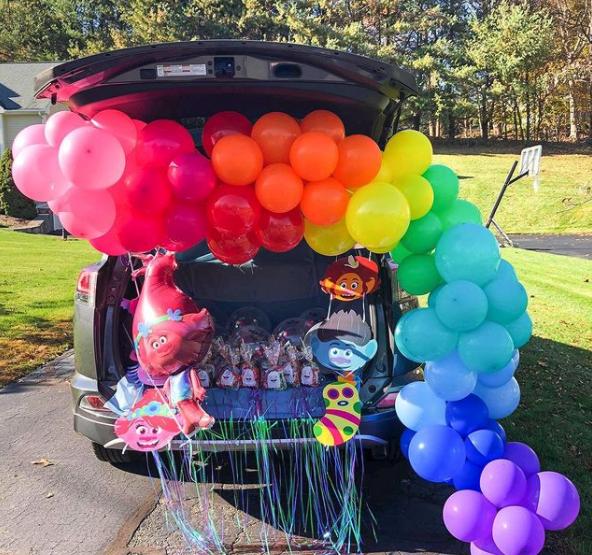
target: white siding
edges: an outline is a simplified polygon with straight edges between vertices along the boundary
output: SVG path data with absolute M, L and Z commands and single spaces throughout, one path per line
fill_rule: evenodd
M 0 157 L 4 151 L 6 147 L 4 143 L 4 113 L 0 113 Z

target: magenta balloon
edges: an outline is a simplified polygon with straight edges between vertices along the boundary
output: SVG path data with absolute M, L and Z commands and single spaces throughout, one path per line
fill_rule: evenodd
M 112 256 L 118 256 L 129 252 L 119 243 L 118 236 L 118 230 L 114 230 L 112 229 L 104 235 L 89 241 L 94 248 L 100 252 Z
M 87 126 L 87 121 L 75 113 L 68 111 L 60 111 L 49 117 L 45 125 L 45 136 L 48 144 L 55 147 L 59 147 L 66 136 L 76 129 Z
M 128 192 L 129 203 L 136 212 L 146 215 L 155 215 L 162 214 L 170 205 L 172 198 L 170 187 L 165 172 L 146 167 L 138 169 L 136 172 L 126 177 L 124 181 Z
M 498 459 L 487 464 L 484 468 L 481 475 L 480 482 L 481 491 L 489 501 L 499 508 L 519 504 L 526 492 L 526 479 L 522 470 L 514 463 L 508 460 L 502 459 Z
M 174 203 L 166 212 L 163 218 L 165 235 L 167 242 L 161 245 L 169 250 L 181 251 L 190 248 L 201 241 L 206 237 L 207 225 L 207 221 L 205 213 L 205 207 L 183 203 Z
M 73 235 L 80 238 L 91 239 L 97 238 L 105 234 L 113 227 L 116 217 L 116 207 L 113 199 L 109 192 L 102 190 L 87 190 L 76 187 L 71 187 L 59 202 L 59 218 L 64 228 Z
M 147 124 L 143 121 L 136 119 L 132 119 L 133 122 L 137 130 L 138 134 Z
M 491 536 L 491 529 L 488 534 L 486 538 L 481 538 L 472 543 L 470 547 L 470 555 L 504 555 L 495 544 Z
M 123 148 L 118 140 L 109 132 L 91 126 L 77 129 L 68 134 L 61 144 L 59 150 L 59 163 L 64 174 L 75 186 L 86 189 L 105 189 L 115 184 L 121 177 L 125 168 L 126 160 Z
M 572 524 L 577 517 L 580 509 L 580 500 L 578 492 L 574 484 L 567 478 L 561 474 L 554 472 L 546 471 L 531 476 L 527 483 L 527 491 L 524 499 L 521 504 L 536 513 L 546 530 L 563 530 Z
M 129 252 L 146 252 L 155 248 L 163 238 L 163 226 L 161 217 L 147 217 L 136 214 L 130 214 L 124 223 L 118 228 L 117 237 L 121 245 Z
M 122 146 L 126 155 L 130 153 L 135 148 L 136 144 L 138 131 L 134 122 L 131 118 L 121 111 L 112 109 L 108 109 L 97 113 L 92 119 L 92 123 L 98 128 L 102 129 L 110 133 L 118 139 Z
M 448 530 L 453 536 L 462 541 L 469 542 L 477 540 L 490 534 L 493 522 L 497 513 L 496 507 L 491 503 L 479 492 L 471 490 L 462 490 L 454 493 L 447 500 L 444 506 L 443 512 L 444 522 Z
M 216 176 L 211 163 L 207 158 L 197 152 L 188 152 L 180 155 L 174 158 L 168 168 L 168 178 L 171 185 L 172 192 L 176 199 L 197 203 L 205 201 L 216 185 Z
M 57 199 L 65 192 L 69 185 L 59 166 L 58 159 L 58 150 L 48 145 L 37 144 L 24 148 L 13 162 L 12 169 L 12 174 L 15 184 L 21 193 L 28 197 L 41 202 Z
M 538 457 L 532 448 L 523 443 L 517 442 L 506 443 L 503 458 L 512 461 L 522 469 L 527 479 L 540 471 L 540 463 Z
M 136 149 L 138 158 L 138 164 L 142 166 L 166 168 L 175 157 L 181 154 L 191 152 L 195 150 L 193 140 L 189 132 L 182 126 L 174 121 L 161 119 L 147 124 L 139 133 Z
M 35 124 L 27 127 L 20 131 L 15 138 L 12 145 L 12 156 L 14 160 L 24 148 L 34 145 L 48 145 L 47 141 L 45 137 L 45 124 Z
M 504 555 L 537 555 L 542 550 L 545 540 L 545 531 L 541 522 L 535 514 L 526 508 L 519 506 L 508 506 L 499 511 L 494 521 L 492 529 L 492 534 L 495 544 Z

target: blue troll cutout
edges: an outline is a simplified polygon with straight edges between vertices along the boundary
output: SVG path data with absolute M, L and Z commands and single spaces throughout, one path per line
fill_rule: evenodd
M 339 374 L 352 373 L 360 369 L 377 354 L 377 343 L 372 337 L 371 329 L 355 311 L 342 311 L 334 314 L 320 326 L 316 335 L 311 338 L 311 345 L 315 358 L 322 366 Z

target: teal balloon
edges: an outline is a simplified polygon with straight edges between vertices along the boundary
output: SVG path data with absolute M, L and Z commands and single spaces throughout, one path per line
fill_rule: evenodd
M 515 411 L 519 404 L 521 394 L 519 384 L 515 378 L 511 378 L 507 383 L 500 387 L 494 388 L 487 387 L 479 382 L 475 388 L 474 393 L 484 401 L 488 408 L 491 419 L 498 420 L 509 416 Z
M 526 291 L 522 284 L 515 279 L 505 278 L 495 278 L 484 286 L 484 290 L 488 303 L 488 309 L 487 318 L 492 321 L 502 324 L 507 324 L 517 319 L 526 311 L 528 304 L 528 296 Z
M 462 199 L 455 199 L 450 205 L 437 213 L 445 231 L 461 223 L 468 223 L 470 222 L 482 225 L 483 219 L 480 211 L 474 204 Z
M 467 331 L 475 328 L 482 324 L 488 313 L 488 300 L 483 290 L 477 285 L 472 282 L 464 280 L 449 282 L 439 292 L 435 306 L 436 312 L 443 324 L 452 329 L 458 331 Z
M 512 279 L 517 280 L 517 275 L 514 268 L 512 264 L 506 260 L 502 259 L 495 277 L 497 279 L 501 278 L 504 279 Z
M 395 341 L 398 348 L 404 356 L 417 362 L 423 362 L 445 358 L 455 349 L 458 339 L 458 333 L 444 326 L 437 316 L 435 310 L 431 308 L 419 308 L 408 312 L 399 321 L 395 330 Z
M 434 258 L 431 254 L 414 254 L 404 259 L 400 264 L 397 275 L 400 286 L 411 295 L 421 295 L 429 293 L 438 285 L 443 281 L 437 270 Z
M 527 311 L 524 314 L 517 319 L 505 325 L 505 327 L 512 339 L 516 348 L 520 348 L 527 343 L 532 335 L 533 327 L 532 321 Z
M 400 263 L 413 253 L 407 249 L 400 241 L 393 250 L 390 251 L 391 258 L 398 264 L 402 264 Z
M 434 164 L 429 167 L 422 176 L 429 181 L 434 193 L 434 197 L 432 209 L 435 213 L 443 210 L 450 206 L 457 197 L 459 192 L 459 179 L 452 169 L 444 165 Z
M 407 250 L 416 253 L 426 253 L 432 251 L 436 245 L 443 232 L 443 227 L 439 217 L 434 212 L 428 212 L 426 215 L 411 222 L 407 231 L 401 240 L 401 242 Z
M 445 284 L 443 283 L 442 283 L 432 290 L 428 297 L 428 307 L 433 308 L 435 308 L 437 300 L 437 297 L 440 291 L 441 291 Z
M 468 368 L 476 372 L 495 372 L 502 369 L 511 361 L 514 351 L 514 344 L 511 335 L 502 325 L 487 320 L 474 330 L 459 334 L 458 350 L 460 358 Z
M 464 223 L 451 228 L 442 235 L 436 247 L 435 256 L 436 265 L 441 276 L 448 282 L 459 280 L 470 280 L 480 286 L 484 285 L 495 277 L 500 263 L 500 253 L 497 241 L 492 233 L 482 226 L 472 223 Z

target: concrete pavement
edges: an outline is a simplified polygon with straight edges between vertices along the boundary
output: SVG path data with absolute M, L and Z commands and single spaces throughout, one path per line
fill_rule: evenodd
M 555 235 L 530 234 L 526 235 L 509 235 L 515 247 L 524 249 L 561 255 L 577 257 L 587 259 L 592 259 L 592 235 Z

